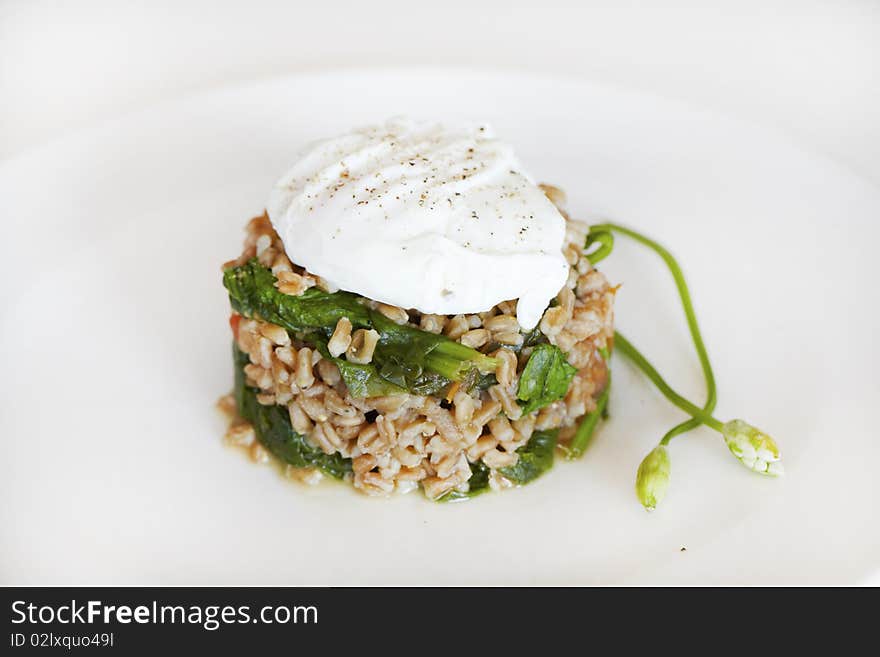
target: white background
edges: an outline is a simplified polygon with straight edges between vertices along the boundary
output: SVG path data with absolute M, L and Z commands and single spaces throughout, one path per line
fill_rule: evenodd
M 0 0 L 0 159 L 70 131 L 163 99 L 247 80 L 324 67 L 446 65 L 560 72 L 679 98 L 773 127 L 880 183 L 880 1 L 852 0 L 721 0 L 714 2 L 576 2 L 503 0 L 390 0 L 310 2 L 256 0 L 233 2 L 188 0 L 47 2 L 43 0 Z

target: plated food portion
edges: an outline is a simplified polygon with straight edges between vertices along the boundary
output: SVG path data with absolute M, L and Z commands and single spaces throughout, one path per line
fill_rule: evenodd
M 581 452 L 589 436 L 577 435 L 586 418 L 595 427 L 608 384 L 608 358 L 612 340 L 614 289 L 583 252 L 589 227 L 564 215 L 558 189 L 537 186 L 522 170 L 511 149 L 482 125 L 452 127 L 398 120 L 313 144 L 271 192 L 267 213 L 249 221 L 243 254 L 224 266 L 224 281 L 232 303 L 236 384 L 235 395 L 224 403 L 233 415 L 227 439 L 246 446 L 257 460 L 273 458 L 283 462 L 290 476 L 312 482 L 326 475 L 343 478 L 365 493 L 383 495 L 421 488 L 430 499 L 457 499 L 526 483 L 550 468 L 556 449 Z
M 242 254 L 224 265 L 223 281 L 231 300 L 235 391 L 220 402 L 230 419 L 226 440 L 247 450 L 255 461 L 276 461 L 294 479 L 314 484 L 326 476 L 338 478 L 373 496 L 422 490 L 431 500 L 459 500 L 528 483 L 550 469 L 558 453 L 572 460 L 582 455 L 607 407 L 611 377 L 609 365 L 612 348 L 636 366 L 687 417 L 664 434 L 638 467 L 635 493 L 648 511 L 662 501 L 671 478 L 670 441 L 703 425 L 720 433 L 731 453 L 750 470 L 771 476 L 783 473 L 778 447 L 768 435 L 742 420 L 720 421 L 713 416 L 717 400 L 715 379 L 682 270 L 668 249 L 637 231 L 610 222 L 589 226 L 566 215 L 562 191 L 535 183 L 506 144 L 485 125 L 448 126 L 398 119 L 311 144 L 272 189 L 265 213 L 249 220 Z M 706 398 L 701 407 L 675 391 L 631 341 L 613 327 L 613 306 L 616 289 L 595 266 L 612 252 L 615 235 L 625 235 L 659 256 L 674 281 L 706 385 Z

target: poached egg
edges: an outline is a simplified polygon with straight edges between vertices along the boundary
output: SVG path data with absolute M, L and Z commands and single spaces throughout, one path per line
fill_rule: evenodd
M 484 312 L 501 301 L 517 299 L 517 318 L 523 329 L 532 329 L 567 279 L 569 267 L 562 253 L 565 231 L 564 217 L 522 168 L 510 145 L 495 138 L 490 127 L 482 124 L 450 126 L 406 119 L 396 119 L 311 144 L 271 191 L 266 210 L 291 260 L 334 285 L 374 300 L 427 313 L 448 315 Z

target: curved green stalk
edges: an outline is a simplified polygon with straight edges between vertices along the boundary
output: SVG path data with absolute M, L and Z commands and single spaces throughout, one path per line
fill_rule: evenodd
M 584 247 L 585 251 L 598 242 L 600 246 L 594 251 L 586 255 L 590 263 L 595 266 L 599 262 L 607 257 L 612 252 L 614 244 L 614 236 L 609 230 L 599 229 L 595 227 L 591 227 L 589 234 L 587 236 Z
M 590 413 L 584 416 L 574 436 L 571 440 L 567 448 L 566 457 L 570 460 L 578 458 L 582 455 L 590 443 L 599 420 L 604 417 L 606 411 L 611 385 L 611 374 L 609 370 L 605 387 L 596 402 L 596 408 Z
M 712 416 L 711 412 L 707 412 L 694 404 L 675 391 L 663 378 L 650 362 L 617 330 L 615 336 L 615 348 L 632 361 L 670 402 L 691 416 L 696 426 L 703 423 L 719 432 L 722 430 L 723 424 Z
M 637 241 L 657 253 L 667 266 L 674 280 L 682 305 L 691 337 L 696 349 L 706 384 L 707 396 L 702 410 L 704 415 L 711 415 L 717 403 L 717 392 L 714 374 L 695 314 L 688 286 L 683 273 L 674 256 L 664 247 L 655 241 L 631 229 L 611 223 L 594 225 L 590 232 L 594 230 L 600 235 L 607 232 L 616 231 Z M 670 429 L 661 440 L 661 444 L 667 444 L 675 437 L 699 426 L 702 421 L 692 418 Z M 631 343 L 627 342 L 631 348 Z

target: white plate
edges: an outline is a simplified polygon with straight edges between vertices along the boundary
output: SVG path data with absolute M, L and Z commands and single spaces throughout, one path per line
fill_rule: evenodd
M 844 170 L 755 128 L 660 99 L 568 80 L 442 71 L 313 74 L 265 82 L 157 106 L 0 165 L 4 236 L 0 245 L 0 405 L 0 577 L 3 583 L 477 584 L 482 583 L 839 583 L 865 581 L 879 566 L 876 408 L 880 408 L 876 245 L 880 240 L 880 193 Z M 632 493 L 635 470 L 642 457 L 680 416 L 619 357 L 611 416 L 582 462 L 558 464 L 551 474 L 522 489 L 457 505 L 435 505 L 417 495 L 385 501 L 364 498 L 339 485 L 304 490 L 221 445 L 223 422 L 212 405 L 231 385 L 227 300 L 220 283 L 220 264 L 238 252 L 244 221 L 261 210 L 270 185 L 287 166 L 298 144 L 397 113 L 446 119 L 489 119 L 514 144 L 533 175 L 566 188 L 575 215 L 612 217 L 659 237 L 681 256 L 720 382 L 718 416 L 745 418 L 771 432 L 782 446 L 788 475 L 779 481 L 747 473 L 708 429 L 680 438 L 672 445 L 673 477 L 668 497 L 656 514 L 645 514 Z M 618 296 L 618 323 L 657 363 L 672 382 L 697 399 L 702 395 L 699 372 L 668 276 L 654 257 L 621 240 L 605 270 L 624 285 Z

